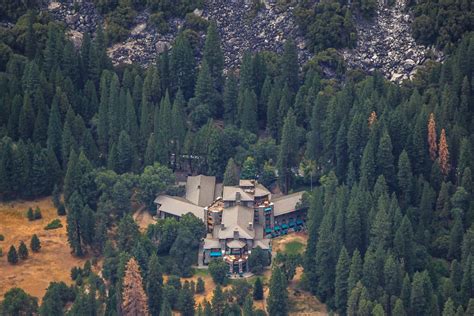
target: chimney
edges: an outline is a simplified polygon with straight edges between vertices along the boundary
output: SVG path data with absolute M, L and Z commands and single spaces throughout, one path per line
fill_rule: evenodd
M 241 196 L 240 192 L 236 192 L 235 196 L 236 202 L 236 204 L 240 205 L 241 200 Z
M 253 230 L 253 222 L 249 222 L 248 224 L 248 228 L 249 230 Z
M 233 233 L 234 240 L 238 240 L 239 238 L 239 232 L 237 228 L 236 228 Z

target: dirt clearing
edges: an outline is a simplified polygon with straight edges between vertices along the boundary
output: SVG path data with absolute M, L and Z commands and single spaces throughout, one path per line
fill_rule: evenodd
M 0 242 L 0 246 L 3 250 L 3 255 L 0 259 L 0 300 L 6 292 L 13 287 L 20 287 L 30 294 L 41 299 L 51 281 L 61 281 L 71 285 L 70 271 L 73 266 L 82 266 L 86 259 L 79 259 L 72 256 L 67 240 L 66 225 L 66 216 L 58 217 L 50 197 L 31 201 L 17 201 L 5 203 L 0 203 L 0 234 L 4 235 L 5 240 Z M 23 240 L 28 247 L 29 253 L 28 259 L 21 261 L 16 265 L 12 265 L 7 262 L 7 253 L 12 244 L 18 249 L 19 242 Z M 44 218 L 30 222 L 25 215 L 30 206 L 34 210 L 38 205 Z M 29 247 L 32 234 L 37 234 L 41 242 L 41 249 L 39 253 L 33 253 Z M 52 230 L 43 230 L 50 221 L 59 217 L 64 227 Z

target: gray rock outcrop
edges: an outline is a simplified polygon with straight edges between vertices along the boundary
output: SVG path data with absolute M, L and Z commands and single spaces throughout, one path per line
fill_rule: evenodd
M 405 8 L 403 0 L 397 0 L 393 6 L 389 7 L 385 5 L 382 1 L 379 1 L 376 16 L 371 20 L 367 20 L 360 18 L 356 18 L 357 40 L 357 48 L 342 50 L 342 54 L 348 66 L 351 68 L 361 69 L 368 73 L 378 70 L 389 80 L 397 82 L 412 78 L 419 66 L 423 64 L 429 59 L 440 61 L 444 58 L 441 52 L 435 50 L 416 43 L 411 34 L 410 26 L 411 22 L 411 17 L 409 13 L 405 12 Z

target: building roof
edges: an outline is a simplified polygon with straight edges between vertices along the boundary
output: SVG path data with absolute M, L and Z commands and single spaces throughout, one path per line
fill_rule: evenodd
M 199 175 L 197 176 L 190 176 L 187 178 L 186 189 L 186 199 L 195 204 L 204 207 L 210 205 L 214 200 L 215 195 L 216 179 L 214 176 L 209 176 Z
M 254 187 L 255 185 L 255 181 L 253 180 L 246 179 L 242 179 L 240 180 L 239 181 L 239 186 L 242 187 Z
M 244 247 L 245 247 L 246 243 L 240 240 L 234 240 L 227 242 L 227 247 L 232 248 L 236 248 L 240 249 Z
M 196 205 L 181 197 L 165 195 L 161 195 L 156 198 L 154 202 L 158 205 L 158 210 L 167 213 L 180 217 L 188 213 L 192 213 L 197 217 L 204 221 L 205 217 L 205 212 L 203 207 Z
M 253 245 L 253 248 L 260 247 L 262 249 L 266 249 L 266 250 L 270 249 L 270 240 L 268 239 L 259 239 L 261 240 L 256 240 Z
M 286 214 L 294 211 L 296 206 L 298 202 L 300 202 L 304 192 L 297 192 L 292 194 L 279 197 L 272 200 L 272 201 L 274 205 L 274 216 L 277 216 Z
M 243 201 L 253 201 L 254 199 L 253 195 L 244 191 L 244 190 L 239 187 L 229 186 L 224 186 L 223 189 L 223 200 L 226 201 L 235 201 L 237 200 L 236 195 L 238 192 L 240 195 L 240 200 Z
M 259 183 L 257 183 L 256 187 L 255 185 L 255 189 L 254 196 L 257 197 L 262 197 L 268 195 L 272 194 L 271 193 L 266 187 Z
M 223 239 L 234 238 L 234 231 L 238 231 L 239 235 L 239 238 L 252 239 L 255 237 L 255 232 L 254 228 L 250 229 L 249 227 L 249 223 L 251 223 L 253 227 L 254 215 L 254 210 L 250 208 L 241 205 L 237 205 L 223 210 L 222 223 L 219 228 L 218 235 L 217 233 L 219 239 Z
M 204 244 L 203 249 L 212 249 L 221 248 L 221 244 L 220 244 L 219 240 L 215 239 L 210 239 L 206 238 L 205 240 L 204 238 Z

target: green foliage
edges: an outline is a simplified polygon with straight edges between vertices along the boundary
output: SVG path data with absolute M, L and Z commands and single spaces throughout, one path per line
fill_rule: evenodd
M 3 315 L 33 315 L 37 313 L 38 309 L 38 299 L 34 297 L 29 295 L 20 288 L 15 287 L 10 289 L 4 294 L 4 298 L 0 305 L 0 313 Z
M 229 270 L 228 264 L 222 260 L 218 259 L 214 260 L 212 260 L 209 264 L 209 271 L 212 277 L 214 282 L 217 284 L 223 285 L 226 283 Z
M 261 300 L 264 298 L 263 287 L 262 281 L 260 277 L 257 277 L 257 279 L 255 281 L 253 289 L 253 299 L 256 300 Z
M 256 248 L 252 249 L 252 253 L 249 255 L 248 262 L 249 265 L 252 273 L 257 274 L 262 274 L 264 270 L 264 268 L 270 264 L 270 254 L 266 251 L 257 246 Z
M 18 255 L 21 260 L 26 260 L 28 257 L 28 251 L 27 247 L 23 241 L 21 241 L 18 250 Z
M 331 47 L 335 48 L 352 47 L 355 43 L 355 29 L 349 9 L 342 7 L 336 2 L 323 2 L 315 4 L 310 4 L 310 2 L 303 2 L 295 8 L 295 12 L 298 24 L 305 34 L 309 41 L 313 50 L 317 52 Z
M 288 300 L 287 283 L 286 279 L 281 271 L 278 267 L 274 267 L 272 271 L 272 276 L 270 282 L 269 289 L 269 296 L 267 300 L 267 309 L 270 315 L 288 315 L 289 306 L 288 305 Z
M 204 293 L 205 289 L 205 284 L 202 278 L 200 277 L 198 277 L 196 285 L 196 292 L 197 294 L 201 294 Z
M 18 254 L 16 248 L 12 245 L 9 250 L 7 258 L 8 262 L 13 265 L 18 263 Z
M 63 226 L 60 219 L 54 219 L 43 228 L 46 230 L 50 230 L 57 229 L 63 227 Z

